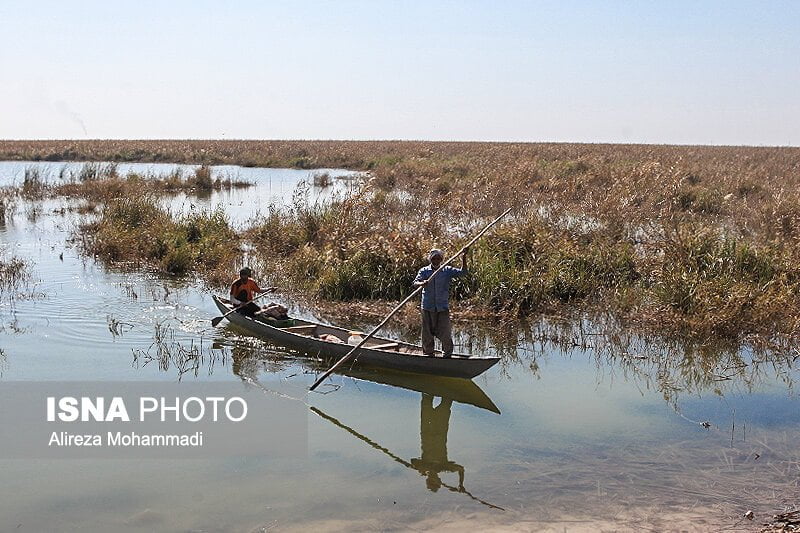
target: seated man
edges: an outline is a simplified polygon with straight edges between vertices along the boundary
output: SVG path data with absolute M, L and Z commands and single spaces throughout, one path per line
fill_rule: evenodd
M 236 311 L 247 316 L 254 316 L 261 311 L 261 307 L 252 301 L 257 293 L 264 293 L 273 292 L 278 289 L 271 287 L 262 290 L 255 281 L 249 277 L 253 273 L 248 266 L 240 270 L 240 278 L 233 282 L 230 291 L 230 301 L 235 306 L 242 306 Z

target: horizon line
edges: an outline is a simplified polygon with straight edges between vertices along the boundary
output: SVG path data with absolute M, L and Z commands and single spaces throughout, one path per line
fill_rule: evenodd
M 450 140 L 410 139 L 348 139 L 298 138 L 292 139 L 244 138 L 111 138 L 91 138 L 87 139 L 73 138 L 50 138 L 22 139 L 0 138 L 0 143 L 15 142 L 104 142 L 111 141 L 134 142 L 337 142 L 360 143 L 417 143 L 462 144 L 528 144 L 551 145 L 555 144 L 595 146 L 599 145 L 610 146 L 640 146 L 685 147 L 742 148 L 800 148 L 800 145 L 790 144 L 734 144 L 650 142 L 578 141 L 484 140 Z

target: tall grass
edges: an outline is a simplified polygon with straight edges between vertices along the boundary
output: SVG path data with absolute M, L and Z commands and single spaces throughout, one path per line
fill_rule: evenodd
M 117 165 L 113 163 L 108 164 L 92 163 L 85 163 L 78 172 L 77 176 L 77 181 L 82 183 L 91 182 L 95 182 L 101 180 L 113 180 L 118 178 Z
M 179 169 L 165 176 L 143 176 L 135 173 L 131 173 L 124 177 L 117 175 L 96 174 L 95 178 L 89 180 L 75 181 L 61 184 L 51 189 L 54 195 L 83 198 L 96 202 L 106 202 L 116 198 L 122 198 L 143 194 L 186 192 L 204 193 L 225 188 L 245 188 L 254 185 L 249 182 L 238 180 L 217 178 L 212 180 L 210 168 L 206 167 L 199 167 L 194 173 L 186 178 Z
M 23 182 L 20 191 L 23 196 L 30 199 L 37 198 L 41 198 L 44 194 L 48 187 L 42 174 L 39 168 L 33 166 L 24 168 Z
M 315 187 L 326 188 L 332 185 L 333 181 L 329 173 L 327 172 L 319 172 L 313 174 L 312 178 L 312 182 Z
M 564 214 L 562 209 L 528 206 L 494 230 L 471 250 L 470 275 L 453 286 L 453 297 L 469 307 L 512 316 L 528 316 L 566 306 L 601 307 L 627 319 L 659 329 L 700 337 L 715 336 L 738 339 L 746 335 L 796 334 L 800 307 L 796 302 L 800 286 L 800 270 L 791 250 L 778 244 L 760 244 L 747 236 L 687 220 L 666 227 L 630 229 L 614 218 L 606 221 Z M 485 222 L 479 219 L 443 219 L 437 210 L 413 218 L 405 203 L 373 186 L 329 204 L 309 204 L 297 199 L 291 209 L 272 210 L 266 220 L 252 228 L 248 234 L 265 262 L 274 266 L 275 274 L 325 300 L 400 299 L 409 293 L 416 270 L 426 264 L 425 253 L 430 247 L 444 243 L 451 253 Z
M 253 225 L 246 235 L 254 244 L 263 264 L 271 265 L 275 273 L 289 278 L 292 283 L 324 298 L 338 300 L 381 298 L 396 299 L 406 291 L 414 274 L 425 243 L 415 236 L 398 232 L 386 233 L 381 211 L 375 208 L 368 189 L 352 194 L 348 193 L 330 202 L 307 202 L 304 195 L 296 195 L 293 205 L 284 209 L 272 208 L 266 218 Z
M 11 217 L 14 209 L 16 198 L 15 190 L 10 188 L 0 188 L 0 224 L 5 224 L 7 220 Z
M 482 301 L 495 310 L 510 311 L 518 315 L 527 315 L 555 302 L 567 303 L 634 286 L 641 277 L 633 248 L 630 244 L 598 236 L 579 236 L 547 226 L 540 219 L 530 219 L 518 225 L 507 225 L 474 248 L 472 273 L 467 284 L 460 294 Z
M 455 287 L 455 296 L 471 306 L 518 315 L 537 314 L 556 306 L 583 309 L 597 305 L 626 319 L 698 336 L 793 335 L 800 333 L 800 309 L 797 304 L 800 250 L 800 148 L 770 148 L 496 143 L 285 141 L 154 141 L 0 142 L 0 158 L 44 158 L 59 157 L 113 160 L 165 160 L 203 164 L 240 163 L 251 165 L 365 169 L 371 174 L 370 190 L 357 200 L 334 202 L 329 206 L 295 206 L 270 214 L 267 223 L 256 224 L 249 233 L 264 259 L 310 293 L 330 299 L 394 298 L 409 290 L 409 274 L 424 263 L 424 252 L 434 244 L 453 250 L 484 222 L 510 206 L 516 215 L 473 250 L 473 276 Z
M 81 229 L 84 236 L 84 246 L 86 251 L 109 263 L 133 263 L 153 268 L 166 274 L 177 275 L 199 272 L 213 282 L 221 282 L 227 279 L 239 252 L 239 238 L 230 225 L 223 211 L 199 212 L 183 216 L 175 217 L 159 205 L 153 196 L 114 199 L 104 207 L 97 221 L 84 225 Z
M 211 191 L 214 187 L 214 181 L 212 180 L 210 167 L 203 165 L 196 169 L 192 176 L 187 181 L 187 185 L 192 188 L 195 188 L 201 191 Z
M 26 262 L 16 257 L 5 257 L 4 254 L 0 256 L 0 294 L 8 293 L 15 290 L 29 275 L 29 267 Z

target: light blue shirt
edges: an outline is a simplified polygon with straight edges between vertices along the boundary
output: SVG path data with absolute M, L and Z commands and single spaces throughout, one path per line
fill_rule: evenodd
M 422 295 L 422 301 L 421 305 L 422 309 L 432 311 L 441 311 L 448 310 L 449 289 L 452 278 L 464 276 L 468 271 L 447 265 L 423 288 Z M 415 282 L 421 282 L 427 280 L 435 270 L 431 265 L 427 265 L 419 270 Z

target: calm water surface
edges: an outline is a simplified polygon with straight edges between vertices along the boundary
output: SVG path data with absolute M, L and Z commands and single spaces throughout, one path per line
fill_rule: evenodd
M 489 353 L 503 345 L 503 362 L 468 385 L 380 374 L 335 377 L 325 394 L 310 394 L 308 459 L 235 459 L 167 461 L 1 460 L 0 531 L 251 531 L 317 528 L 323 530 L 492 527 L 528 530 L 667 529 L 709 530 L 734 525 L 748 508 L 768 515 L 798 500 L 800 410 L 792 385 L 798 374 L 793 362 L 755 365 L 747 352 L 738 354 L 748 366 L 712 365 L 713 370 L 679 350 L 637 344 L 611 346 L 596 334 L 562 348 L 536 339 L 542 324 L 518 334 L 520 343 L 509 342 L 509 336 L 467 328 L 458 337 L 462 350 Z M 168 280 L 152 274 L 111 271 L 78 253 L 69 238 L 80 220 L 59 201 L 22 202 L 0 231 L 3 252 L 29 260 L 33 276 L 22 297 L 0 301 L 0 380 L 155 380 L 172 382 L 177 392 L 186 381 L 224 380 L 240 382 L 312 384 L 315 371 L 308 362 L 226 326 L 211 328 L 210 319 L 218 314 L 202 282 Z M 344 179 L 329 189 L 302 188 L 314 175 L 309 171 L 218 167 L 213 172 L 255 182 L 255 188 L 216 192 L 204 198 L 181 195 L 164 199 L 175 211 L 222 207 L 238 225 L 276 204 L 290 202 L 297 188 L 320 202 L 348 186 Z M 0 162 L 0 184 L 20 183 L 23 170 L 37 164 L 53 180 L 81 164 Z M 152 359 L 156 328 L 169 343 L 201 351 L 203 357 L 190 361 Z M 170 173 L 177 165 L 118 165 L 118 172 Z M 298 308 L 278 295 L 299 316 L 316 318 L 312 310 Z M 602 325 L 586 323 L 585 332 L 606 333 Z

